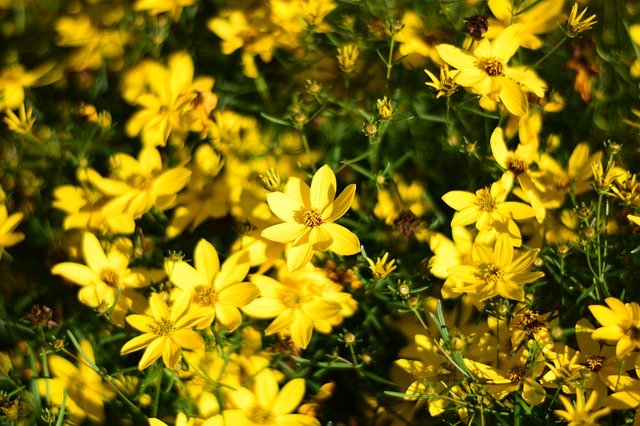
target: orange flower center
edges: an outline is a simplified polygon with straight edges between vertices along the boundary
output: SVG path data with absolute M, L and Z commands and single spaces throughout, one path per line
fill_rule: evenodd
M 248 419 L 255 424 L 264 425 L 271 424 L 275 422 L 275 417 L 271 411 L 262 407 L 258 405 L 254 405 L 249 408 L 247 415 Z
M 119 276 L 116 271 L 110 268 L 103 268 L 100 273 L 100 277 L 101 281 L 102 281 L 110 287 L 118 288 Z
M 589 356 L 585 362 L 585 366 L 590 370 L 594 372 L 598 372 L 603 366 L 605 360 L 605 356 Z
M 321 225 L 323 223 L 321 214 L 319 210 L 315 208 L 309 208 L 307 209 L 301 209 L 296 212 L 294 217 L 297 222 L 305 225 L 309 227 L 313 227 Z
M 203 306 L 208 306 L 213 307 L 218 301 L 218 294 L 215 290 L 213 286 L 208 285 L 206 286 L 197 286 L 194 291 L 193 301 Z
M 515 365 L 517 366 L 512 366 L 508 371 L 507 373 L 508 377 L 511 382 L 519 382 L 523 379 L 525 371 L 524 367 L 520 365 Z
M 481 60 L 480 65 L 485 71 L 489 76 L 494 77 L 498 76 L 503 75 L 504 65 L 502 61 L 497 58 L 494 57 L 490 58 L 485 58 Z

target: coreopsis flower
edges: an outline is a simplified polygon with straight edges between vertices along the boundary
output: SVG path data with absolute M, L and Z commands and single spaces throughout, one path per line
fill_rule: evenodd
M 92 23 L 90 17 L 85 15 L 79 15 L 74 17 L 66 16 L 59 18 L 56 23 L 55 28 L 58 34 L 57 45 L 74 49 L 65 60 L 67 68 L 75 72 L 86 70 L 97 70 L 108 60 L 114 60 L 123 56 L 125 47 L 130 40 L 129 34 L 120 30 L 100 29 Z
M 137 0 L 134 4 L 134 10 L 139 11 L 146 11 L 151 15 L 157 15 L 163 13 L 168 13 L 171 17 L 173 21 L 178 21 L 181 15 L 183 8 L 195 4 L 196 0 Z
M 313 417 L 302 414 L 296 414 L 292 413 L 301 402 L 305 393 L 305 382 L 303 378 L 297 378 L 289 381 L 280 390 L 276 376 L 270 369 L 266 369 L 256 374 L 253 390 L 243 387 L 233 392 L 231 399 L 233 404 L 236 408 L 223 410 L 225 424 L 230 425 L 255 426 L 269 425 L 273 426 L 284 425 L 319 426 L 320 422 Z
M 94 423 L 105 423 L 104 402 L 112 399 L 115 395 L 112 389 L 103 383 L 101 375 L 89 363 L 95 363 L 93 348 L 89 341 L 81 339 L 77 367 L 61 356 L 53 354 L 47 357 L 48 367 L 51 377 L 37 379 L 38 390 L 40 394 L 50 399 L 52 403 L 62 407 L 64 401 L 66 412 L 66 420 L 73 424 L 81 424 L 85 418 Z
M 148 60 L 142 61 L 124 76 L 122 97 L 130 104 L 140 106 L 141 110 L 135 112 L 127 122 L 125 129 L 128 136 L 133 137 L 140 135 L 141 140 L 144 147 L 164 146 L 171 135 L 175 144 L 180 144 L 190 130 L 202 132 L 202 124 L 199 118 L 198 101 L 206 94 L 214 97 L 213 101 L 214 107 L 217 100 L 211 90 L 215 82 L 212 77 L 202 76 L 194 79 L 194 67 L 192 57 L 187 52 L 176 52 L 169 57 L 167 66 Z
M 287 265 L 290 271 L 295 271 L 308 263 L 315 252 L 330 251 L 340 255 L 351 255 L 360 252 L 360 245 L 358 237 L 346 228 L 334 222 L 345 214 L 352 204 L 355 194 L 355 184 L 348 185 L 336 199 L 335 197 L 337 185 L 335 175 L 328 165 L 324 165 L 313 176 L 311 187 L 301 180 L 295 177 L 290 178 L 285 186 L 284 192 L 272 192 L 267 195 L 267 202 L 272 212 L 284 222 L 264 229 L 260 235 L 270 240 L 283 243 L 291 243 L 287 256 Z
M 326 16 L 337 7 L 335 0 L 270 0 L 271 21 L 284 31 L 283 35 L 284 40 L 278 40 L 280 44 L 291 50 L 295 49 L 300 46 L 299 37 L 306 32 L 321 33 L 331 32 L 332 28 L 325 20 Z
M 456 298 L 461 295 L 454 290 L 458 285 L 465 285 L 449 275 L 449 268 L 461 264 L 469 264 L 473 261 L 471 254 L 474 241 L 472 233 L 462 226 L 452 227 L 452 240 L 440 233 L 431 233 L 428 240 L 430 248 L 433 254 L 427 265 L 431 274 L 438 278 L 446 280 L 441 289 L 442 298 Z
M 192 300 L 192 308 L 199 309 L 207 314 L 196 324 L 200 328 L 209 327 L 214 320 L 229 331 L 233 331 L 240 325 L 242 318 L 238 308 L 246 305 L 255 299 L 260 292 L 254 283 L 242 282 L 250 268 L 249 255 L 245 252 L 238 252 L 231 255 L 221 266 L 216 249 L 207 240 L 201 239 L 196 245 L 194 252 L 194 268 L 182 260 L 177 262 L 165 261 L 165 271 L 171 280 L 179 290 L 177 297 L 184 297 L 188 295 Z
M 94 169 L 88 169 L 87 174 L 89 183 L 106 195 L 113 197 L 113 202 L 120 206 L 124 205 L 124 211 L 138 218 L 155 206 L 161 210 L 166 210 L 172 206 L 180 190 L 188 183 L 191 173 L 187 168 L 179 166 L 165 169 L 159 152 L 156 148 L 150 147 L 140 150 L 137 160 L 126 153 L 117 153 L 110 158 L 111 174 L 109 178 L 102 177 Z
M 52 267 L 51 273 L 81 286 L 77 298 L 84 304 L 104 312 L 112 309 L 111 318 L 118 326 L 124 326 L 124 316 L 134 303 L 139 307 L 141 296 L 134 290 L 147 286 L 153 281 L 159 281 L 163 275 L 157 271 L 145 270 L 138 268 L 129 268 L 129 258 L 114 245 L 105 252 L 96 236 L 89 232 L 84 232 L 82 240 L 82 255 L 85 263 L 66 262 L 58 263 Z
M 587 6 L 578 14 L 578 3 L 574 3 L 570 12 L 566 25 L 567 34 L 571 37 L 575 37 L 581 33 L 590 29 L 598 22 L 595 21 L 596 15 L 594 14 L 586 18 L 584 16 L 587 10 Z
M 498 127 L 492 132 L 490 139 L 491 151 L 495 160 L 504 170 L 501 180 L 507 192 L 511 190 L 516 179 L 519 184 L 527 201 L 530 203 L 535 212 L 536 219 L 540 222 L 545 218 L 546 210 L 542 202 L 540 192 L 537 188 L 534 179 L 535 177 L 530 167 L 532 163 L 536 161 L 538 157 L 538 147 L 537 138 L 526 140 L 521 139 L 515 151 L 512 151 L 507 148 L 502 128 Z
M 427 213 L 429 209 L 425 188 L 420 182 L 414 181 L 408 184 L 398 175 L 394 175 L 387 188 L 378 189 L 377 202 L 373 210 L 374 215 L 378 218 L 384 220 L 385 224 L 392 225 L 403 211 L 410 210 L 416 217 L 420 217 Z
M 451 222 L 451 227 L 464 226 L 475 223 L 476 228 L 480 231 L 490 231 L 494 229 L 500 234 L 507 235 L 514 246 L 521 246 L 521 236 L 520 231 L 514 220 L 525 220 L 534 216 L 535 212 L 531 206 L 519 202 L 505 201 L 509 193 L 502 180 L 493 183 L 490 188 L 484 188 L 479 190 L 474 194 L 470 192 L 454 190 L 448 192 L 442 196 L 443 201 L 457 211 Z
M 17 212 L 10 214 L 9 213 L 5 203 L 6 197 L 1 185 L 0 187 L 0 257 L 1 257 L 5 247 L 10 247 L 22 241 L 25 237 L 23 233 L 19 232 L 14 232 L 24 217 L 23 213 Z
M 583 389 L 576 389 L 576 399 L 575 404 L 563 395 L 559 395 L 559 398 L 564 407 L 564 410 L 554 410 L 554 414 L 560 418 L 566 421 L 568 426 L 581 426 L 590 425 L 597 426 L 599 418 L 608 415 L 612 409 L 611 407 L 605 407 L 594 411 L 599 405 L 600 399 L 603 395 L 596 392 L 592 392 L 586 402 Z
M 474 92 L 495 102 L 502 102 L 506 108 L 511 114 L 519 116 L 527 115 L 528 103 L 526 92 L 532 92 L 537 96 L 543 99 L 546 86 L 533 71 L 523 67 L 509 66 L 508 62 L 520 46 L 520 35 L 524 30 L 524 24 L 514 24 L 504 29 L 492 43 L 486 37 L 479 41 L 473 51 L 469 52 L 448 44 L 441 44 L 435 47 L 438 53 L 444 62 L 454 67 L 458 74 L 455 82 L 461 86 L 469 88 Z
M 427 69 L 424 70 L 427 75 L 432 81 L 424 84 L 437 90 L 436 98 L 445 97 L 449 97 L 457 90 L 458 86 L 456 80 L 458 73 L 451 73 L 447 64 L 446 64 L 440 68 L 440 78 L 437 77 Z
M 491 39 L 496 37 L 508 26 L 513 24 L 520 23 L 524 26 L 523 31 L 520 35 L 520 40 L 521 46 L 530 49 L 540 49 L 543 45 L 543 41 L 537 36 L 549 32 L 556 28 L 562 16 L 564 3 L 564 0 L 544 0 L 540 1 L 532 0 L 528 0 L 521 2 L 510 0 L 489 0 L 487 4 L 495 17 L 488 20 L 489 27 L 484 37 Z
M 340 66 L 344 73 L 348 75 L 353 73 L 357 65 L 357 61 L 360 53 L 358 46 L 354 43 L 350 43 L 338 48 L 338 52 L 337 59 Z
M 126 342 L 121 349 L 121 356 L 138 350 L 145 349 L 138 365 L 139 370 L 143 370 L 161 357 L 165 366 L 171 369 L 175 368 L 181 359 L 181 352 L 183 348 L 194 350 L 204 348 L 204 341 L 202 336 L 192 329 L 205 314 L 201 312 L 190 310 L 191 299 L 187 297 L 179 297 L 170 308 L 159 293 L 153 293 L 149 299 L 150 311 L 151 315 L 134 314 L 126 317 L 126 322 L 135 329 L 144 333 Z
M 640 348 L 640 306 L 635 302 L 624 303 L 615 297 L 608 297 L 604 300 L 607 306 L 597 305 L 590 305 L 589 309 L 595 318 L 602 327 L 596 329 L 591 333 L 592 338 L 604 340 L 610 343 L 616 343 L 616 356 L 620 358 L 633 351 Z
M 3 121 L 7 126 L 10 131 L 20 135 L 26 135 L 31 133 L 35 121 L 35 117 L 33 117 L 33 108 L 31 107 L 26 108 L 24 103 L 19 106 L 18 116 L 10 109 L 6 109 Z
M 404 64 L 414 68 L 423 67 L 427 59 L 430 59 L 440 63 L 433 41 L 440 39 L 442 35 L 430 25 L 426 25 L 424 21 L 419 14 L 410 10 L 404 12 L 400 22 L 400 31 L 395 34 L 395 40 L 398 44 L 398 55 Z
M 321 271 L 315 268 L 307 270 L 303 269 L 282 276 L 279 281 L 263 275 L 251 275 L 249 280 L 260 289 L 260 297 L 242 308 L 243 312 L 252 317 L 262 319 L 275 318 L 265 331 L 266 335 L 281 332 L 290 335 L 293 342 L 299 347 L 306 348 L 310 342 L 314 328 L 317 324 L 340 314 L 343 308 L 334 298 L 326 297 L 322 292 L 322 286 L 317 284 L 318 280 L 327 280 Z
M 546 395 L 546 391 L 537 381 L 545 369 L 544 359 L 540 353 L 533 353 L 523 347 L 511 355 L 497 368 L 472 360 L 464 358 L 465 364 L 471 373 L 485 384 L 489 392 L 498 400 L 503 399 L 513 392 L 521 391 L 521 398 L 530 405 L 538 405 L 544 402 Z
M 25 88 L 34 87 L 50 84 L 60 79 L 62 75 L 55 66 L 55 62 L 48 62 L 42 64 L 31 70 L 27 71 L 22 64 L 17 63 L 0 70 L 0 110 L 8 109 L 13 110 L 17 109 L 24 103 L 25 97 Z
M 505 298 L 523 302 L 525 294 L 522 286 L 535 281 L 544 276 L 542 271 L 529 271 L 537 255 L 538 249 L 526 251 L 515 257 L 515 250 L 506 236 L 502 235 L 497 238 L 494 249 L 475 243 L 472 252 L 472 264 L 466 265 L 457 265 L 449 268 L 449 274 L 467 285 L 456 287 L 455 291 L 469 293 L 481 301 L 499 295 Z
M 556 388 L 560 387 L 565 394 L 571 393 L 582 387 L 585 380 L 584 374 L 588 373 L 586 367 L 579 362 L 578 352 L 566 345 L 556 345 L 559 346 L 548 352 L 546 354 L 548 360 L 547 364 L 548 370 L 543 376 L 540 383 L 545 387 Z
M 384 278 L 394 271 L 397 267 L 395 264 L 395 259 L 388 261 L 389 252 L 385 252 L 383 256 L 377 258 L 375 262 L 369 258 L 367 258 L 369 265 L 370 270 L 375 278 Z
M 207 27 L 222 40 L 221 47 L 223 55 L 228 55 L 241 48 L 241 57 L 244 75 L 250 78 L 257 78 L 259 74 L 255 60 L 255 56 L 259 56 L 264 63 L 270 63 L 278 46 L 278 38 L 279 32 L 269 18 L 270 12 L 266 3 L 249 11 L 236 9 L 223 11 L 217 16 L 208 21 Z

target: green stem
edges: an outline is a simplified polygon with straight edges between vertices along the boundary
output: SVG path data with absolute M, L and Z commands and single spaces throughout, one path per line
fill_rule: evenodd
M 551 55 L 568 39 L 565 35 L 562 40 L 558 43 L 548 52 L 540 59 L 531 66 L 527 67 L 527 69 L 534 69 Z
M 395 34 L 391 36 L 390 48 L 389 53 L 386 65 L 387 66 L 387 70 L 386 79 L 390 81 L 391 75 L 391 71 L 393 67 L 393 53 L 395 46 Z
M 606 281 L 604 271 L 605 266 L 603 257 L 603 250 L 607 250 L 605 246 L 603 249 L 602 243 L 606 245 L 606 216 L 602 218 L 602 208 L 603 194 L 598 192 L 598 195 L 596 217 L 596 245 L 597 267 L 597 280 L 605 297 L 609 297 L 610 293 Z M 601 238 L 602 233 L 604 233 L 604 242 Z

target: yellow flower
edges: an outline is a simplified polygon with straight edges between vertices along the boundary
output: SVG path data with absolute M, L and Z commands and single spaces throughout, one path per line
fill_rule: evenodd
M 376 109 L 379 116 L 381 120 L 389 120 L 393 116 L 394 112 L 393 106 L 390 100 L 385 96 L 381 99 L 378 99 L 376 103 Z
M 151 280 L 159 281 L 161 277 L 157 272 L 147 271 L 138 268 L 130 269 L 128 257 L 112 245 L 106 254 L 95 235 L 85 231 L 82 241 L 82 254 L 85 264 L 70 262 L 64 262 L 54 265 L 51 270 L 51 274 L 58 275 L 82 287 L 78 293 L 78 299 L 86 305 L 97 308 L 103 312 L 113 308 L 112 319 L 117 325 L 124 326 L 124 316 L 134 303 L 138 303 L 141 298 L 134 289 L 147 286 Z
M 168 13 L 174 21 L 178 21 L 180 17 L 183 8 L 194 4 L 196 0 L 136 0 L 134 6 L 134 10 L 139 11 L 146 10 L 151 15 L 157 15 L 161 13 Z
M 354 43 L 350 43 L 344 45 L 338 49 L 338 54 L 337 58 L 341 69 L 347 74 L 351 74 L 355 70 L 360 52 L 357 45 Z
M 370 268 L 375 278 L 384 278 L 397 268 L 395 264 L 395 259 L 388 261 L 389 252 L 385 252 L 382 258 L 378 257 L 375 262 L 369 258 L 367 258 L 368 263 Z
M 316 426 L 320 425 L 318 420 L 310 416 L 292 413 L 301 402 L 305 393 L 305 382 L 302 377 L 287 382 L 280 390 L 276 376 L 271 370 L 265 369 L 255 376 L 254 392 L 244 387 L 233 392 L 231 399 L 235 409 L 226 409 L 223 413 L 225 424 L 241 426 L 287 425 Z
M 522 286 L 535 281 L 544 276 L 543 272 L 529 270 L 537 256 L 537 249 L 527 251 L 514 258 L 515 254 L 514 249 L 505 235 L 499 236 L 493 249 L 480 244 L 474 244 L 472 252 L 473 265 L 457 265 L 450 268 L 449 272 L 453 277 L 468 285 L 454 289 L 458 292 L 467 292 L 478 297 L 480 301 L 499 295 L 505 298 L 520 301 L 524 301 L 524 291 Z
M 498 126 L 493 132 L 490 138 L 491 151 L 496 162 L 505 170 L 501 178 L 504 186 L 507 191 L 511 190 L 516 179 L 520 186 L 526 199 L 531 205 L 535 212 L 536 219 L 541 223 L 544 218 L 547 211 L 542 203 L 540 192 L 536 186 L 530 165 L 537 160 L 538 154 L 538 139 L 536 138 L 529 140 L 521 140 L 514 152 L 507 148 L 502 129 Z
M 544 98 L 545 85 L 534 72 L 523 67 L 509 67 L 507 63 L 520 46 L 520 35 L 524 29 L 523 24 L 515 24 L 508 27 L 492 42 L 484 37 L 471 53 L 448 44 L 439 44 L 436 48 L 443 61 L 454 67 L 458 72 L 456 79 L 457 84 L 464 87 L 471 88 L 473 92 L 487 97 L 495 102 L 501 101 L 509 112 L 514 115 L 523 116 L 528 112 L 528 102 L 525 90 L 532 92 L 540 98 Z
M 400 26 L 401 30 L 396 34 L 395 39 L 398 44 L 398 55 L 402 60 L 403 63 L 415 68 L 422 67 L 427 59 L 431 59 L 439 63 L 438 56 L 434 46 L 434 40 L 440 39 L 441 35 L 430 25 L 425 25 L 425 23 L 418 13 L 409 10 L 404 13 L 400 22 Z
M 579 363 L 578 352 L 566 345 L 558 345 L 553 350 L 546 353 L 548 361 L 546 366 L 550 369 L 542 376 L 541 384 L 546 387 L 555 388 L 561 387 L 563 393 L 570 393 L 582 387 L 585 380 L 584 375 L 588 373 L 585 366 Z
M 127 154 L 117 153 L 110 158 L 111 178 L 104 178 L 91 168 L 87 170 L 89 182 L 103 193 L 116 198 L 112 201 L 120 206 L 134 218 L 138 218 L 155 206 L 162 210 L 170 208 L 176 199 L 177 193 L 188 183 L 191 173 L 188 169 L 178 166 L 165 170 L 162 161 L 159 151 L 155 148 L 143 148 L 136 159 Z
M 94 363 L 95 359 L 92 345 L 86 340 L 80 340 L 81 351 L 78 355 L 78 367 L 59 355 L 50 355 L 47 360 L 49 371 L 52 377 L 37 379 L 39 394 L 48 396 L 53 404 L 61 406 L 66 393 L 65 405 L 67 412 L 67 422 L 79 424 L 86 418 L 93 423 L 101 423 L 105 422 L 104 402 L 113 398 L 116 394 L 103 383 L 100 375 L 87 361 Z
M 521 235 L 519 229 L 514 220 L 523 220 L 533 217 L 535 213 L 531 206 L 518 202 L 505 201 L 508 193 L 501 180 L 493 183 L 491 187 L 478 190 L 475 194 L 464 191 L 451 191 L 443 195 L 442 200 L 457 211 L 451 222 L 451 227 L 464 226 L 474 223 L 478 231 L 488 231 L 495 229 L 501 234 L 507 234 L 514 246 L 521 246 Z
M 180 361 L 182 348 L 194 350 L 204 348 L 204 341 L 201 335 L 191 329 L 203 316 L 201 312 L 189 312 L 191 300 L 186 297 L 178 298 L 170 309 L 160 294 L 154 292 L 149 300 L 151 316 L 136 314 L 127 316 L 126 320 L 134 328 L 144 333 L 126 342 L 121 349 L 121 354 L 123 355 L 146 348 L 137 367 L 142 371 L 159 358 L 162 357 L 165 367 L 174 369 Z
M 616 343 L 616 356 L 620 358 L 636 349 L 640 349 L 640 307 L 636 302 L 624 303 L 615 297 L 609 297 L 604 300 L 608 307 L 600 305 L 590 305 L 589 309 L 593 315 L 602 327 L 598 328 L 592 332 L 593 339 L 601 339 L 611 343 Z
M 360 252 L 360 244 L 357 236 L 346 228 L 333 222 L 343 216 L 351 206 L 355 193 L 355 184 L 348 185 L 338 197 L 334 199 L 337 185 L 335 175 L 328 165 L 324 165 L 314 175 L 310 187 L 298 178 L 293 177 L 288 180 L 284 192 L 272 192 L 267 195 L 267 202 L 272 212 L 285 222 L 265 228 L 260 235 L 270 240 L 283 243 L 292 243 L 288 252 L 287 265 L 290 271 L 295 271 L 308 263 L 314 253 L 328 250 L 340 255 L 351 255 Z
M 342 306 L 336 301 L 324 296 L 316 283 L 319 278 L 313 270 L 310 274 L 305 269 L 283 276 L 280 281 L 263 275 L 250 275 L 250 281 L 257 285 L 261 293 L 260 297 L 241 309 L 251 317 L 263 319 L 275 318 L 265 331 L 266 335 L 282 332 L 289 334 L 296 345 L 304 349 L 310 342 L 314 326 L 319 323 L 340 314 Z
M 26 135 L 31 133 L 35 121 L 35 117 L 33 117 L 33 109 L 30 107 L 26 108 L 24 103 L 20 105 L 19 112 L 19 116 L 9 109 L 5 110 L 5 117 L 3 120 L 10 131 L 20 135 Z
M 583 390 L 576 390 L 576 397 L 575 406 L 565 395 L 560 395 L 559 398 L 564 407 L 564 410 L 554 410 L 554 414 L 567 422 L 567 426 L 596 426 L 600 423 L 596 421 L 601 417 L 608 415 L 611 411 L 611 407 L 605 407 L 593 412 L 593 410 L 598 407 L 598 403 L 599 399 L 602 395 L 597 392 L 592 392 L 586 402 Z
M 39 86 L 49 84 L 61 78 L 61 74 L 58 70 L 54 68 L 56 62 L 49 62 L 40 65 L 32 70 L 28 71 L 19 63 L 8 66 L 0 71 L 0 110 L 9 109 L 14 110 L 20 107 L 24 103 L 25 97 L 25 88 Z
M 13 213 L 10 216 L 5 203 L 6 197 L 2 187 L 0 187 L 0 258 L 2 255 L 4 248 L 12 246 L 25 239 L 24 233 L 14 232 L 24 216 L 23 213 L 19 212 Z
M 521 46 L 530 49 L 538 49 L 543 46 L 543 42 L 537 35 L 547 33 L 556 28 L 562 16 L 562 11 L 564 4 L 564 0 L 527 0 L 523 1 L 503 0 L 489 0 L 488 5 L 492 13 L 497 19 L 489 18 L 489 27 L 484 36 L 492 40 L 506 27 L 512 24 L 521 23 L 525 26 L 520 36 L 520 40 Z
M 439 79 L 432 73 L 429 70 L 425 69 L 425 72 L 431 80 L 431 82 L 426 82 L 425 84 L 437 90 L 436 98 L 439 98 L 443 96 L 448 97 L 452 95 L 456 91 L 458 87 L 456 80 L 458 73 L 458 71 L 452 75 L 447 64 L 443 65 L 445 66 L 440 67 L 440 77 Z
M 229 257 L 221 266 L 215 248 L 203 238 L 197 242 L 194 252 L 194 260 L 195 268 L 182 261 L 175 262 L 165 261 L 165 272 L 180 291 L 179 297 L 189 296 L 192 300 L 192 307 L 207 313 L 196 325 L 200 328 L 208 327 L 215 320 L 230 331 L 234 330 L 240 325 L 242 318 L 238 308 L 246 305 L 255 299 L 260 292 L 254 283 L 242 282 L 250 268 L 248 252 L 238 252 Z
M 596 15 L 594 14 L 583 20 L 583 18 L 587 10 L 586 6 L 578 15 L 578 3 L 574 3 L 572 7 L 571 11 L 567 20 L 567 32 L 570 37 L 574 37 L 583 32 L 590 29 L 598 22 L 595 21 Z

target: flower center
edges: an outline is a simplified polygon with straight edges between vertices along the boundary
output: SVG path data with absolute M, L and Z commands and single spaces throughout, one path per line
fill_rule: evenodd
M 479 274 L 487 283 L 494 284 L 503 277 L 504 273 L 503 268 L 497 265 L 491 263 L 483 262 L 476 266 L 476 268 Z
M 282 303 L 288 308 L 295 309 L 299 309 L 301 305 L 304 300 L 304 296 L 298 293 L 295 293 L 291 294 L 284 294 L 282 298 L 281 299 Z
M 211 307 L 215 306 L 218 300 L 218 293 L 215 291 L 214 287 L 210 285 L 204 286 L 197 286 L 194 291 L 193 301 L 203 306 L 207 306 Z
M 102 269 L 99 276 L 100 276 L 101 281 L 102 281 L 110 287 L 118 288 L 119 276 L 116 271 L 110 268 L 105 268 L 103 269 Z
M 134 175 L 129 178 L 129 185 L 133 187 L 142 191 L 147 191 L 152 187 L 153 183 L 153 179 L 149 176 L 138 175 Z
M 258 405 L 254 405 L 249 408 L 247 416 L 249 420 L 255 424 L 264 425 L 270 424 L 274 423 L 275 419 L 273 413 L 269 410 L 262 407 Z
M 507 375 L 510 381 L 513 382 L 518 382 L 522 380 L 524 376 L 525 370 L 523 366 L 518 365 L 514 366 L 513 366 L 508 370 Z
M 627 336 L 636 343 L 640 341 L 640 328 L 636 325 L 631 325 L 629 326 L 628 326 L 625 332 L 626 336 Z
M 539 329 L 545 327 L 544 322 L 540 320 L 539 315 L 534 312 L 528 311 L 518 315 L 517 321 L 514 321 L 515 327 L 516 329 L 530 333 Z
M 172 335 L 174 330 L 174 324 L 171 320 L 167 319 L 163 319 L 161 320 L 156 320 L 154 325 L 151 330 L 155 335 L 159 337 Z
M 487 212 L 494 212 L 499 202 L 493 197 L 492 197 L 488 188 L 485 188 L 478 191 L 476 195 L 477 195 L 476 202 L 480 207 L 481 210 Z
M 511 156 L 507 162 L 507 169 L 513 173 L 517 176 L 527 171 L 528 167 L 527 163 L 521 158 L 515 156 Z
M 585 362 L 585 366 L 590 370 L 594 372 L 598 372 L 603 366 L 605 360 L 605 356 L 589 356 Z
M 481 66 L 489 76 L 494 77 L 498 76 L 503 75 L 504 68 L 504 64 L 500 59 L 492 57 L 493 58 L 484 58 L 481 62 Z
M 315 208 L 311 208 L 307 209 L 303 209 L 299 210 L 295 213 L 295 220 L 299 223 L 303 224 L 309 227 L 313 227 L 321 225 L 323 223 L 321 214 L 319 210 Z

